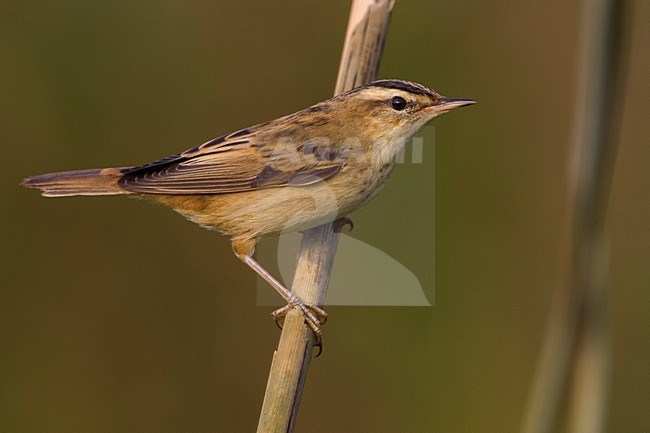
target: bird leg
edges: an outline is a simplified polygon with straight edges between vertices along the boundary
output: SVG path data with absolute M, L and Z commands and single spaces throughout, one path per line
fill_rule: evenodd
M 288 304 L 272 313 L 272 317 L 280 327 L 287 313 L 293 308 L 300 310 L 305 318 L 305 322 L 315 334 L 317 342 L 321 340 L 322 332 L 319 326 L 326 322 L 327 318 L 327 313 L 321 308 L 313 304 L 306 303 L 294 294 L 275 278 L 260 264 L 251 256 L 254 251 L 254 245 L 253 241 L 237 242 L 233 241 L 233 249 L 238 258 L 241 260 L 274 288 L 285 300 Z

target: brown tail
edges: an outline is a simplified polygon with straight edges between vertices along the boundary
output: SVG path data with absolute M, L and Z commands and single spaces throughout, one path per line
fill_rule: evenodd
M 50 197 L 56 197 L 80 195 L 86 195 L 90 196 L 99 195 L 107 195 L 128 194 L 128 192 L 118 186 L 118 181 L 122 176 L 120 169 L 114 168 L 109 168 L 105 169 L 97 169 L 70 171 L 46 174 L 30 177 L 23 181 L 22 185 L 27 187 L 40 189 L 43 196 Z

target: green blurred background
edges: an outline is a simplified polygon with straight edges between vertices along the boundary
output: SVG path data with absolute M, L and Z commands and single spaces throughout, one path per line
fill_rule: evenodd
M 66 1 L 0 1 L 0 134 L 3 149 L 1 235 L 2 246 L 0 432 L 249 432 L 256 426 L 270 362 L 279 334 L 269 317 L 271 307 L 256 307 L 255 276 L 232 255 L 227 240 L 190 224 L 171 211 L 122 197 L 46 199 L 17 185 L 25 176 L 51 171 L 142 163 L 188 148 L 220 134 L 289 113 L 330 96 L 334 86 L 350 4 L 346 1 Z M 312 363 L 298 423 L 298 432 L 515 432 L 520 427 L 554 287 L 559 282 L 561 229 L 566 210 L 567 144 L 570 132 L 580 8 L 577 1 L 397 1 L 379 77 L 417 80 L 451 96 L 476 98 L 481 104 L 441 117 L 425 134 L 424 163 L 399 166 L 384 194 L 355 215 L 355 237 L 383 250 L 419 275 L 431 302 L 434 279 L 424 258 L 432 249 L 435 212 L 435 307 L 330 307 L 324 355 Z M 650 48 L 650 1 L 636 0 L 630 32 L 632 51 L 624 98 L 624 116 L 608 216 L 611 249 L 613 322 L 613 372 L 608 433 L 641 433 L 650 430 L 649 318 L 650 292 L 650 128 L 648 120 Z

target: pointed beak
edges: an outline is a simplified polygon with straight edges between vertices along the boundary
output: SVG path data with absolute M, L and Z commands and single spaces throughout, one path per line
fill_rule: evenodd
M 434 105 L 427 108 L 437 115 L 438 114 L 443 114 L 447 112 L 452 109 L 469 105 L 475 104 L 476 101 L 469 99 L 455 98 L 451 98 L 443 97 Z
M 453 98 L 449 98 L 443 97 L 441 101 L 436 105 L 439 107 L 443 107 L 448 110 L 451 109 L 465 106 L 474 104 L 477 102 L 471 99 Z

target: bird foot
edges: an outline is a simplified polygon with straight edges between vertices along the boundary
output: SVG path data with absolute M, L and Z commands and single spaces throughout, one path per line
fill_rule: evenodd
M 276 310 L 272 313 L 272 316 L 278 326 L 281 328 L 285 318 L 289 311 L 294 308 L 299 310 L 303 315 L 306 323 L 313 332 L 316 338 L 316 345 L 320 345 L 322 338 L 322 334 L 321 325 L 327 321 L 328 313 L 321 308 L 313 304 L 306 303 L 296 297 L 294 299 L 290 299 L 286 305 Z
M 337 220 L 338 224 L 338 225 L 337 229 L 340 233 L 342 230 L 346 225 L 349 226 L 349 231 L 352 231 L 354 228 L 354 223 L 352 219 L 348 216 L 343 216 L 345 217 L 342 217 Z

